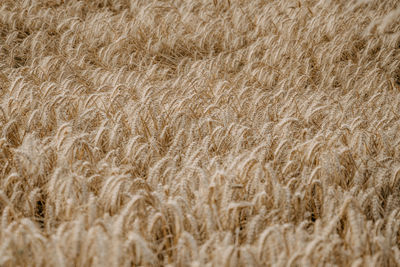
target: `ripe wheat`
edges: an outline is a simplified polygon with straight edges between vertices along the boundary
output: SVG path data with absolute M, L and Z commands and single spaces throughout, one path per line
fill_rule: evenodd
M 143 1 L 137 0 L 1 0 L 0 8 L 0 266 L 347 266 L 399 266 L 400 260 L 400 4 L 397 0 L 354 0 L 349 1 L 303 0 L 270 1 L 214 0 Z

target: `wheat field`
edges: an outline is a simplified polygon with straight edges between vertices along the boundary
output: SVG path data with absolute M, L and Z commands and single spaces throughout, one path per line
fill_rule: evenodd
M 263 0 L 0 0 L 0 266 L 400 266 L 400 2 L 396 0 L 287 0 L 283 1 Z

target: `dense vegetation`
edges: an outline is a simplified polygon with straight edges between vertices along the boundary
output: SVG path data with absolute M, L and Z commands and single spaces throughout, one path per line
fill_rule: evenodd
M 333 266 L 400 266 L 400 2 L 396 0 L 305 0 L 293 1 L 251 0 L 179 0 L 175 1 L 137 0 L 1 0 L 0 8 L 0 266 L 163 266 L 169 264 L 179 266 Z

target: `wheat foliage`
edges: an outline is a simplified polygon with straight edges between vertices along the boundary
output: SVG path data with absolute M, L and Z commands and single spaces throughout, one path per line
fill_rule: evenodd
M 0 266 L 353 266 L 399 266 L 400 260 L 400 4 L 397 0 L 319 0 L 276 1 L 268 0 L 179 0 L 175 1 L 137 0 L 1 0 L 0 8 Z

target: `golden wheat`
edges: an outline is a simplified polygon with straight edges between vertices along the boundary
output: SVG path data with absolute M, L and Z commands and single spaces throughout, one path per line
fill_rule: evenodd
M 1 0 L 0 9 L 0 266 L 396 266 L 400 265 L 400 3 L 396 0 L 354 0 L 349 1 L 301 0 L 270 1 L 214 0 L 143 1 L 137 0 Z

